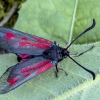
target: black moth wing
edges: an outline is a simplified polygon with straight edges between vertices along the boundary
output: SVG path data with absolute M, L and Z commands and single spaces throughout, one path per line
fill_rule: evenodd
M 18 55 L 18 56 L 22 58 L 22 60 L 17 64 L 16 65 L 9 68 L 7 70 L 0 78 L 0 94 L 6 93 L 7 92 L 19 86 L 30 79 L 40 74 L 53 67 L 54 65 L 51 61 L 43 58 L 42 55 L 43 52 L 51 47 L 52 43 L 51 41 L 45 39 L 32 35 L 28 34 L 12 29 L 1 27 L 0 28 L 0 53 L 4 54 L 5 53 L 14 53 Z M 28 56 L 29 54 L 29 58 L 32 55 L 38 55 L 38 57 L 37 57 L 26 59 Z M 24 58 L 25 56 L 25 60 Z M 40 55 L 42 56 L 39 56 Z
M 4 53 L 8 52 L 9 53 L 22 54 L 37 55 L 37 54 L 39 55 L 44 51 L 49 48 L 50 48 L 50 47 L 52 44 L 52 42 L 48 40 L 32 35 L 24 33 L 25 32 L 21 32 L 13 29 L 5 28 L 0 26 L 0 44 L 1 54 L 2 52 Z
M 37 58 L 33 58 L 24 62 L 16 64 L 16 65 L 9 68 L 7 70 L 0 78 L 0 94 L 2 94 L 10 91 L 19 86 L 30 79 L 40 74 L 53 67 L 54 66 L 50 60 L 47 60 L 42 57 L 35 57 Z

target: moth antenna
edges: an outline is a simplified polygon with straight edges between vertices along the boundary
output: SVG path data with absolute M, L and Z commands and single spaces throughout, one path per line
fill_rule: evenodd
M 96 21 L 95 23 L 95 19 L 93 19 L 93 22 L 91 26 L 84 31 L 79 35 L 67 46 L 66 51 L 73 43 L 74 42 L 85 33 L 95 27 Z
M 69 58 L 75 62 L 75 63 L 88 72 L 93 76 L 93 80 L 95 80 L 95 73 L 88 69 L 84 67 L 72 58 L 73 57 L 68 56 Z

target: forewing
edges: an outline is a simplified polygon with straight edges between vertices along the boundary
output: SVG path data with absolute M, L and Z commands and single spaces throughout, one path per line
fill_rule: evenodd
M 19 86 L 30 79 L 46 71 L 54 66 L 50 60 L 47 60 L 41 57 L 37 58 L 36 58 L 28 60 L 24 62 L 18 64 L 7 69 L 7 70 L 0 78 L 0 94 L 2 94 L 8 92 L 13 89 Z
M 50 48 L 50 47 L 52 44 L 52 42 L 48 40 L 32 35 L 28 34 L 12 29 L 1 27 L 0 28 L 0 48 L 4 49 L 6 52 L 11 53 L 22 54 L 37 55 L 41 54 L 41 53 L 49 48 Z

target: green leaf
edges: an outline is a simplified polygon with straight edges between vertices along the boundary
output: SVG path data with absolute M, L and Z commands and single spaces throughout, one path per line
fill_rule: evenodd
M 96 21 L 96 27 L 88 32 L 75 42 L 77 44 L 73 44 L 70 49 L 70 53 L 73 54 L 79 53 L 88 49 L 92 46 L 96 46 L 90 51 L 83 55 L 79 57 L 73 57 L 75 60 L 85 67 L 95 72 L 96 76 L 97 75 L 95 80 L 93 81 L 91 74 L 90 74 L 81 68 L 68 58 L 64 60 L 57 65 L 61 68 L 62 68 L 67 71 L 68 75 L 67 77 L 63 71 L 59 72 L 58 78 L 55 77 L 54 69 L 53 68 L 50 70 L 41 75 L 36 77 L 17 88 L 10 92 L 2 95 L 0 95 L 0 100 L 52 100 L 50 99 L 57 100 L 99 100 L 100 86 L 100 60 L 99 62 L 100 56 L 100 45 L 99 38 L 100 40 L 99 29 L 100 27 L 99 22 L 99 18 L 100 14 L 99 7 L 100 2 L 98 0 L 92 1 L 94 0 L 87 0 L 89 1 L 83 0 L 73 0 L 71 3 L 70 0 L 28 0 L 22 5 L 22 9 L 19 12 L 19 18 L 14 28 L 21 31 L 38 36 L 48 39 L 52 41 L 57 41 L 57 45 L 58 44 L 63 47 L 66 43 L 66 42 L 70 43 L 72 40 L 74 38 L 92 24 L 93 17 Z M 10 55 L 6 55 L 0 56 L 0 64 L 2 65 L 0 69 L 0 75 L 2 75 L 8 67 L 9 66 L 15 65 L 17 62 L 16 58 L 14 55 L 8 54 Z

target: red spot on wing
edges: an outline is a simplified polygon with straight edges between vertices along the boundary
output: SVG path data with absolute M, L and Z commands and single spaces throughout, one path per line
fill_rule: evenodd
M 31 55 L 27 54 L 17 54 L 18 56 L 22 58 L 22 60 L 18 63 L 21 63 L 30 59 L 29 56 Z
M 28 38 L 24 37 L 20 38 L 23 40 L 28 40 Z
M 21 63 L 26 61 L 30 59 L 31 58 L 25 58 L 23 59 L 18 63 Z
M 10 86 L 13 86 L 15 83 L 16 85 L 16 83 L 19 79 L 20 78 L 16 78 L 12 79 L 9 79 L 8 81 Z
M 31 74 L 29 73 L 27 73 L 26 72 L 25 77 L 27 77 Z
M 5 40 L 13 39 L 17 38 L 16 37 L 13 33 L 9 32 L 6 32 Z
M 23 73 L 32 71 L 38 68 L 40 68 L 44 66 L 45 65 L 51 61 L 45 60 L 47 61 L 43 61 L 38 64 L 34 66 L 29 66 L 25 68 L 22 68 L 21 72 Z
M 34 37 L 34 38 L 36 41 L 41 43 L 41 42 L 48 45 L 49 46 L 51 46 L 52 42 L 38 37 Z
M 24 59 L 25 58 L 29 57 L 31 55 L 27 54 L 17 54 L 18 56 Z
M 42 49 L 47 49 L 51 46 L 49 46 L 45 44 L 40 43 L 36 43 L 24 42 L 20 42 L 19 45 L 21 47 L 30 46 Z
M 48 70 L 53 67 L 53 64 L 50 62 L 43 67 L 44 68 L 39 69 L 36 73 L 36 75 L 38 75 Z

